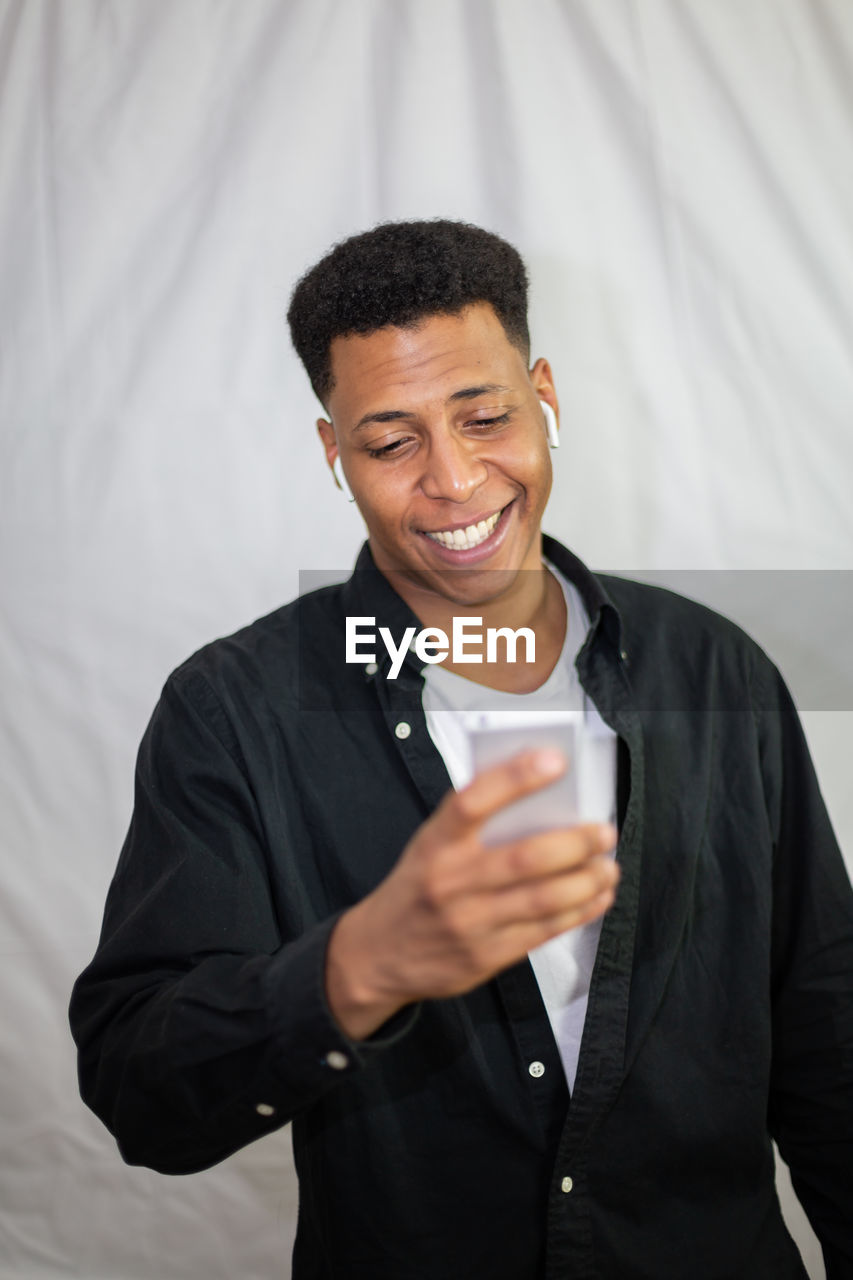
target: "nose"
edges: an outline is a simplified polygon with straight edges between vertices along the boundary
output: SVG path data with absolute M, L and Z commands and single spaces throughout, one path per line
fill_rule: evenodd
M 434 434 L 431 438 L 420 486 L 427 497 L 465 503 L 488 477 L 487 465 L 476 455 L 476 441 L 459 438 L 449 431 Z

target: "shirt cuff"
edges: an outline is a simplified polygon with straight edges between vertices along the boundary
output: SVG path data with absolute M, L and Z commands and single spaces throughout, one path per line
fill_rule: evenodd
M 354 1041 L 338 1025 L 328 1004 L 325 985 L 326 954 L 332 931 L 342 913 L 338 913 L 312 928 L 300 938 L 284 946 L 272 959 L 265 978 L 268 1007 L 270 1011 L 270 1053 L 267 1060 L 267 1071 L 271 1085 L 285 1091 L 291 1099 L 312 1100 L 338 1081 L 367 1065 L 373 1058 L 405 1037 L 417 1021 L 421 1005 L 409 1005 L 395 1013 L 366 1040 Z

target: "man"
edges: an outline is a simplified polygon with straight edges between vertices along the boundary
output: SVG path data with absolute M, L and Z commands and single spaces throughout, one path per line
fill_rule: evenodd
M 171 1173 L 198 1171 L 291 1119 L 301 1198 L 293 1276 L 385 1278 L 787 1279 L 806 1275 L 776 1203 L 771 1135 L 776 1136 L 824 1249 L 829 1280 L 853 1276 L 853 898 L 786 689 L 764 654 L 729 622 L 672 594 L 590 572 L 539 528 L 549 491 L 558 406 L 549 363 L 529 363 L 524 266 L 512 247 L 476 227 L 439 222 L 389 224 L 340 244 L 298 283 L 289 314 L 292 336 L 327 415 L 317 423 L 329 463 L 357 503 L 369 535 L 349 583 L 310 594 L 194 656 L 169 679 L 139 752 L 135 813 L 107 904 L 100 946 L 71 1000 L 83 1095 L 116 1135 L 125 1159 Z M 551 750 L 530 750 L 471 777 L 467 730 L 484 713 L 530 714 L 555 713 L 581 719 L 600 752 L 577 757 L 582 807 L 594 791 L 619 828 L 598 820 L 495 840 L 488 825 L 552 783 L 567 763 Z M 528 662 L 504 649 L 435 653 L 456 622 L 535 636 Z M 354 626 L 376 651 L 345 661 Z

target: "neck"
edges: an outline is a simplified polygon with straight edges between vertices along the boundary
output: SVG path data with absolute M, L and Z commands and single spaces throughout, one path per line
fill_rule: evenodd
M 481 619 L 475 628 L 485 636 L 490 629 L 530 630 L 535 638 L 535 655 L 532 661 L 524 660 L 529 652 L 523 635 L 517 642 L 515 662 L 508 661 L 509 649 L 503 637 L 496 643 L 497 657 L 487 662 L 486 646 L 466 641 L 466 653 L 481 656 L 482 662 L 454 662 L 452 651 L 441 665 L 478 684 L 514 693 L 530 692 L 540 687 L 551 674 L 561 654 L 567 628 L 567 613 L 562 589 L 553 574 L 537 559 L 537 566 L 519 571 L 506 589 L 494 598 L 472 602 L 452 600 L 431 591 L 416 583 L 399 581 L 396 574 L 391 583 L 425 627 L 441 629 L 448 637 L 452 634 L 454 618 Z

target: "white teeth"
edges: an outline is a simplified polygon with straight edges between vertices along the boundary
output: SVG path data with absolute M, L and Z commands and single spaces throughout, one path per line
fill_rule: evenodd
M 456 550 L 465 550 L 474 548 L 488 538 L 498 522 L 501 513 L 499 510 L 486 519 L 481 521 L 476 525 L 470 525 L 464 529 L 432 532 L 426 535 L 446 547 Z

